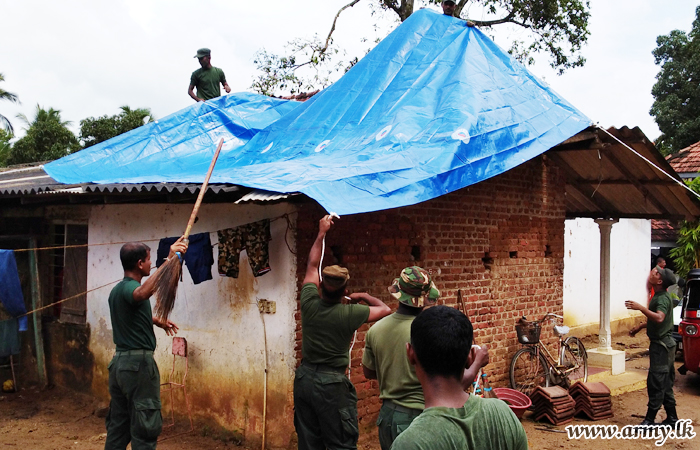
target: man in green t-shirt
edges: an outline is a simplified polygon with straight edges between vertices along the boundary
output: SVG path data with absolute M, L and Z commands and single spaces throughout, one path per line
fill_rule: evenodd
M 464 314 L 456 309 L 442 305 L 429 308 L 420 313 L 411 324 L 411 341 L 407 346 L 408 359 L 414 366 L 425 396 L 425 409 L 394 442 L 391 448 L 395 450 L 527 450 L 528 446 L 526 434 L 520 422 L 505 402 L 497 399 L 476 397 L 465 392 L 462 381 L 472 343 L 473 331 L 472 324 Z
M 650 273 L 647 284 L 653 287 L 654 296 L 647 307 L 631 300 L 625 301 L 625 306 L 629 309 L 641 311 L 646 317 L 647 321 L 633 328 L 629 333 L 633 337 L 640 329 L 647 328 L 647 334 L 650 340 L 649 356 L 650 366 L 647 379 L 648 409 L 642 425 L 650 425 L 654 423 L 658 411 L 663 405 L 667 416 L 661 424 L 674 426 L 678 419 L 676 409 L 676 403 L 673 391 L 673 385 L 675 378 L 675 369 L 674 364 L 676 343 L 672 336 L 673 326 L 673 300 L 666 290 L 671 286 L 676 283 L 675 276 L 669 271 L 655 267 Z
M 295 374 L 294 387 L 294 422 L 300 450 L 315 449 L 356 449 L 359 433 L 357 419 L 357 400 L 355 388 L 345 374 L 349 361 L 350 344 L 356 330 L 365 323 L 378 320 L 391 312 L 390 308 L 378 299 L 365 293 L 354 293 L 346 297 L 351 304 L 341 303 L 347 294 L 346 286 L 349 276 L 348 270 L 337 265 L 324 268 L 322 282 L 319 273 L 325 236 L 333 224 L 332 216 L 328 215 L 320 220 L 319 231 L 310 251 L 300 299 L 302 330 L 302 361 Z M 368 305 L 357 305 L 357 301 L 364 301 Z
M 122 245 L 120 257 L 125 277 L 111 291 L 108 299 L 116 353 L 108 366 L 109 376 L 110 407 L 106 420 L 107 435 L 104 450 L 125 450 L 130 441 L 132 450 L 155 449 L 157 439 L 162 429 L 160 394 L 160 377 L 158 368 L 153 358 L 156 342 L 153 325 L 163 328 L 168 336 L 176 335 L 178 328 L 173 322 L 153 317 L 149 298 L 155 290 L 155 277 L 151 276 L 141 285 L 141 279 L 150 275 L 151 267 L 150 249 L 146 244 L 133 242 Z M 188 248 L 181 238 L 171 246 L 169 258 L 176 257 L 181 258 Z
M 192 99 L 198 102 L 202 102 L 214 98 L 221 96 L 219 84 L 223 85 L 226 93 L 230 93 L 231 89 L 227 83 L 223 70 L 212 66 L 211 63 L 211 51 L 207 48 L 200 48 L 195 56 L 199 61 L 201 68 L 192 73 L 188 93 Z M 197 88 L 197 93 L 193 92 L 195 87 Z
M 379 440 L 382 450 L 389 450 L 393 442 L 424 409 L 424 396 L 414 368 L 409 362 L 406 353 L 406 345 L 410 340 L 411 323 L 424 307 L 434 305 L 440 294 L 427 271 L 417 266 L 404 268 L 399 276 L 388 289 L 391 294 L 399 303 L 396 313 L 382 319 L 370 328 L 365 337 L 365 349 L 362 362 L 365 378 L 378 380 L 380 397 L 382 405 L 377 422 Z M 465 370 L 464 378 L 469 386 L 480 368 L 488 362 L 488 350 L 484 347 L 475 353 L 478 359 Z

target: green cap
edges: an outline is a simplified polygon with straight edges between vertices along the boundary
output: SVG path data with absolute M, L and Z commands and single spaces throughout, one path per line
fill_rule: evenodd
M 324 268 L 322 272 L 323 278 L 323 283 L 327 290 L 331 292 L 334 292 L 344 287 L 347 283 L 350 277 L 347 269 L 337 265 L 333 265 Z
M 402 270 L 399 278 L 395 279 L 393 283 L 388 289 L 392 296 L 400 302 L 412 307 L 422 307 L 435 304 L 440 295 L 439 291 L 436 287 L 427 271 L 417 266 L 412 266 Z
M 211 51 L 207 48 L 201 48 L 197 50 L 197 55 L 196 53 L 195 58 L 201 58 L 206 56 L 210 56 Z

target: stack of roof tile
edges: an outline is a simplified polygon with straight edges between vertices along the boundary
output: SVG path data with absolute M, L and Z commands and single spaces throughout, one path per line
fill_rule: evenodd
M 561 425 L 572 421 L 575 411 L 576 402 L 569 394 L 567 390 L 559 386 L 545 388 L 537 387 L 532 393 L 531 398 L 534 410 L 534 419 L 538 421 L 545 419 L 549 420 L 553 425 Z
M 569 392 L 575 401 L 575 406 L 576 414 L 580 413 L 584 414 L 593 420 L 599 420 L 613 417 L 612 404 L 610 390 L 603 382 L 589 382 L 585 383 L 577 382 L 570 388 Z

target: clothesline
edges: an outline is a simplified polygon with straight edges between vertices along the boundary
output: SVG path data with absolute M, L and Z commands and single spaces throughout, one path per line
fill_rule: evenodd
M 69 300 L 77 298 L 99 289 L 103 288 L 121 281 L 123 277 L 100 286 L 83 292 L 60 300 L 49 304 L 44 306 L 27 312 L 17 317 L 29 316 L 29 315 L 42 310 L 47 309 L 58 304 L 60 304 Z
M 122 278 L 118 279 L 102 285 L 63 299 L 48 304 L 25 313 L 16 317 L 24 317 L 65 302 L 80 297 L 89 293 L 119 282 Z M 19 249 L 13 251 L 43 250 L 50 249 L 82 247 L 104 245 L 115 245 L 122 244 L 133 241 L 128 241 L 124 242 L 117 242 L 93 244 L 85 244 L 61 246 L 55 246 L 31 249 Z M 297 255 L 291 248 L 287 240 L 287 234 L 291 226 L 291 221 L 288 213 L 283 214 L 283 215 L 269 219 L 270 222 L 284 218 L 287 222 L 287 226 L 284 239 L 285 243 L 292 254 Z M 143 242 L 159 241 L 159 239 L 149 239 L 147 240 L 143 240 Z
M 100 246 L 125 244 L 130 242 L 134 242 L 136 240 L 131 240 L 129 241 L 110 242 L 102 243 L 82 244 L 60 245 L 43 247 L 31 248 L 9 249 L 14 251 L 16 253 L 20 252 L 65 249 Z M 287 228 L 285 231 L 285 243 L 292 254 L 297 255 L 291 248 L 287 240 L 287 234 L 291 227 L 291 221 L 288 212 L 284 214 L 268 219 L 271 222 L 284 218 L 287 222 Z M 160 241 L 162 238 L 153 238 L 151 239 L 142 239 L 136 241 L 143 242 L 153 242 Z M 213 231 L 205 231 L 201 233 L 212 233 L 219 230 Z M 215 246 L 219 244 L 217 243 L 212 245 Z

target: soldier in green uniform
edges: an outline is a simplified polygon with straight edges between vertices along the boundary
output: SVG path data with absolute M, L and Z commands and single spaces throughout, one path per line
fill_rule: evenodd
M 149 299 L 155 288 L 155 277 L 151 276 L 142 285 L 140 281 L 151 273 L 151 260 L 149 247 L 142 243 L 126 243 L 120 249 L 120 257 L 124 271 L 124 279 L 113 288 L 109 297 L 110 315 L 116 352 L 108 367 L 109 375 L 110 408 L 106 420 L 107 435 L 104 450 L 125 450 L 130 441 L 132 450 L 155 449 L 157 439 L 162 429 L 159 370 L 153 358 L 156 342 L 153 325 L 163 328 L 168 336 L 176 335 L 178 327 L 169 320 L 163 321 L 153 316 Z M 170 247 L 169 258 L 186 252 L 187 246 L 181 238 Z
M 188 93 L 192 99 L 198 102 L 202 102 L 221 95 L 219 84 L 223 85 L 226 92 L 230 93 L 231 89 L 227 83 L 223 69 L 211 66 L 211 53 L 209 48 L 200 48 L 195 56 L 199 61 L 201 68 L 192 73 Z M 196 86 L 198 93 L 193 92 Z
M 399 301 L 397 311 L 373 325 L 367 333 L 365 339 L 365 348 L 362 361 L 365 378 L 378 380 L 380 397 L 382 405 L 377 421 L 379 440 L 382 450 L 389 450 L 393 442 L 424 409 L 424 398 L 422 389 L 413 366 L 409 363 L 406 352 L 406 345 L 410 340 L 411 323 L 424 308 L 435 304 L 440 295 L 429 273 L 423 268 L 415 266 L 403 269 L 400 275 L 388 289 L 392 296 Z M 488 350 L 483 347 L 474 353 L 475 360 L 465 371 L 464 378 L 466 385 L 470 386 L 481 366 L 488 364 Z
M 310 251 L 300 299 L 302 330 L 302 361 L 295 374 L 294 387 L 294 422 L 300 450 L 315 449 L 356 449 L 359 435 L 357 416 L 357 398 L 355 388 L 345 374 L 349 361 L 349 351 L 354 332 L 364 323 L 378 320 L 391 312 L 390 308 L 378 299 L 365 293 L 354 293 L 349 295 L 350 304 L 343 304 L 342 300 L 347 294 L 346 286 L 349 276 L 347 269 L 337 266 L 324 267 L 322 283 L 318 277 L 324 237 L 333 224 L 332 216 L 328 215 L 320 220 L 319 231 Z M 353 304 L 363 300 L 367 305 Z
M 674 364 L 676 343 L 672 336 L 673 326 L 673 301 L 666 289 L 676 283 L 675 276 L 669 271 L 655 267 L 650 273 L 647 284 L 653 287 L 654 296 L 647 307 L 630 300 L 626 301 L 625 306 L 629 309 L 641 311 L 648 320 L 631 329 L 629 333 L 632 337 L 643 328 L 647 328 L 647 334 L 650 340 L 649 356 L 650 364 L 647 381 L 648 403 L 648 409 L 642 425 L 653 425 L 659 409 L 663 406 L 667 416 L 661 424 L 674 426 L 678 419 L 676 409 L 676 403 L 673 391 L 673 385 L 675 378 L 675 371 Z
M 414 366 L 425 396 L 425 409 L 404 432 L 398 435 L 391 448 L 395 450 L 475 450 L 479 449 L 502 450 L 528 450 L 527 438 L 522 425 L 506 403 L 498 399 L 478 397 L 465 392 L 462 384 L 463 374 L 472 344 L 473 328 L 468 318 L 456 309 L 441 305 L 429 308 L 420 313 L 411 324 L 411 341 L 407 346 L 408 359 Z

